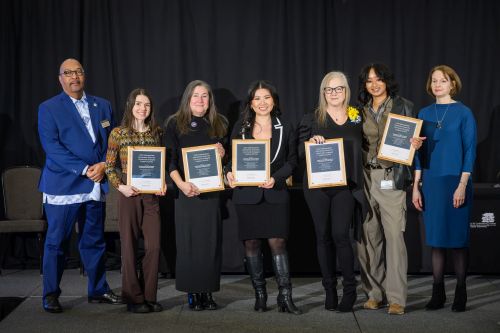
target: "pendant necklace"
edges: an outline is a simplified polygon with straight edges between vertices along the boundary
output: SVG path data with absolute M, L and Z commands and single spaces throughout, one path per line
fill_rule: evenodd
M 442 128 L 442 124 L 443 122 L 450 105 L 451 104 L 448 104 L 443 115 L 439 121 L 439 119 L 437 113 L 436 103 L 435 102 L 434 106 L 436 118 L 437 124 L 436 123 L 436 128 L 440 129 Z

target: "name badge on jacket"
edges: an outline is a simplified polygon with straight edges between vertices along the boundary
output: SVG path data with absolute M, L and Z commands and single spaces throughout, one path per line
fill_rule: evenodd
M 101 122 L 101 126 L 104 128 L 106 128 L 110 126 L 110 124 L 109 120 L 102 120 Z

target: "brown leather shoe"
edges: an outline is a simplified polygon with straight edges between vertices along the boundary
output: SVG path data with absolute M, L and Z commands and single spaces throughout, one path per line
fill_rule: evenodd
M 366 309 L 372 310 L 376 310 L 383 306 L 383 303 L 374 299 L 371 298 L 363 304 L 363 308 Z
M 395 315 L 402 315 L 405 313 L 405 309 L 404 306 L 402 306 L 396 303 L 392 303 L 389 305 L 388 314 Z

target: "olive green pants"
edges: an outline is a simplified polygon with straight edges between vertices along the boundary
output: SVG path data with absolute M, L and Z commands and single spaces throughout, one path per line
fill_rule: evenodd
M 407 268 L 408 264 L 406 247 L 404 239 L 404 232 L 406 224 L 406 191 L 391 189 L 381 189 L 381 180 L 392 180 L 392 172 L 388 172 L 384 169 L 376 169 L 370 170 L 364 169 L 365 192 L 370 208 L 366 219 L 363 224 L 363 234 L 361 240 L 358 244 L 358 254 L 361 270 L 361 279 L 362 285 L 369 298 L 380 302 L 385 301 L 405 306 L 407 297 Z

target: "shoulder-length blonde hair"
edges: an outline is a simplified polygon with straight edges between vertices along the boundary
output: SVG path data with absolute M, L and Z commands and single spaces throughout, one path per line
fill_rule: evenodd
M 320 86 L 319 93 L 319 99 L 318 106 L 315 111 L 315 117 L 319 125 L 323 127 L 326 126 L 327 112 L 327 107 L 328 107 L 325 95 L 324 90 L 332 79 L 337 78 L 341 80 L 342 84 L 345 88 L 345 99 L 343 103 L 343 107 L 346 111 L 349 104 L 351 93 L 347 78 L 345 74 L 339 71 L 333 71 L 326 74 L 323 79 Z
M 176 125 L 179 133 L 185 135 L 190 131 L 190 125 L 192 118 L 192 114 L 190 106 L 190 101 L 196 87 L 201 86 L 207 89 L 209 96 L 209 106 L 205 115 L 205 117 L 208 121 L 210 125 L 210 128 L 208 133 L 211 138 L 221 138 L 225 136 L 227 132 L 227 123 L 224 118 L 224 117 L 218 114 L 215 104 L 212 90 L 209 84 L 201 80 L 194 80 L 187 85 L 181 99 L 178 111 L 173 116 L 176 120 Z

